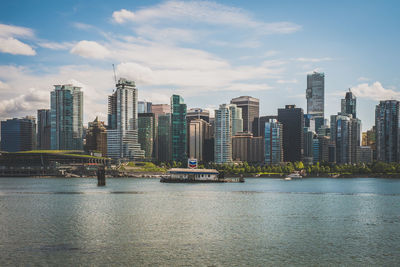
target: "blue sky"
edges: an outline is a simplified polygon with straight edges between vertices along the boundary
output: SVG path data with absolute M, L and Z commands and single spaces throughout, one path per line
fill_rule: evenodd
M 260 99 L 261 115 L 276 114 L 276 110 L 286 104 L 295 104 L 306 110 L 305 90 L 306 86 L 306 74 L 315 70 L 325 72 L 326 116 L 340 112 L 340 100 L 350 87 L 357 97 L 358 113 L 365 131 L 373 125 L 375 104 L 384 99 L 400 99 L 399 46 L 400 4 L 396 1 L 142 1 L 5 1 L 0 10 L 0 119 L 36 114 L 36 109 L 49 107 L 49 94 L 54 84 L 73 83 L 83 87 L 85 102 L 85 122 L 92 120 L 97 116 L 104 120 L 107 112 L 107 96 L 114 89 L 111 63 L 116 65 L 117 75 L 135 80 L 139 89 L 139 98 L 158 103 L 168 103 L 171 94 L 177 93 L 182 95 L 189 107 L 203 107 L 211 110 L 239 95 L 250 95 Z

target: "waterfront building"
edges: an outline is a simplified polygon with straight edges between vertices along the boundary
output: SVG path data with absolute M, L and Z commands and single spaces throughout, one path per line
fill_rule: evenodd
M 36 120 L 32 117 L 28 116 L 21 119 L 16 118 L 3 121 L 1 121 L 1 151 L 14 152 L 35 150 L 36 146 Z
M 318 136 L 319 142 L 319 157 L 318 161 L 321 162 L 330 162 L 329 157 L 329 146 L 332 145 L 332 144 L 331 140 L 329 136 Z
M 316 137 L 315 136 L 312 140 L 312 163 L 315 164 L 321 161 L 320 156 L 321 158 L 321 146 L 320 139 Z
M 44 150 L 50 150 L 50 145 L 51 145 L 50 141 L 51 133 L 51 121 L 50 110 L 48 109 L 41 109 L 37 111 L 37 149 Z
M 160 162 L 166 162 L 171 161 L 172 157 L 171 156 L 171 118 L 170 114 L 166 114 L 164 115 L 158 115 L 157 136 L 157 161 Z
M 83 150 L 83 93 L 80 88 L 71 84 L 66 84 L 64 85 L 54 85 L 54 91 L 51 92 L 51 107 L 50 111 L 51 121 L 51 150 Z
M 154 157 L 155 136 L 156 126 L 155 121 L 155 117 L 154 113 L 139 113 L 138 116 L 138 141 L 141 145 L 141 149 L 145 152 L 145 158 L 150 159 Z
M 352 93 L 350 89 L 349 88 L 349 92 L 346 92 L 345 98 L 341 100 L 341 113 L 344 114 L 351 114 L 353 118 L 357 118 L 356 115 L 356 98 L 354 94 Z
M 191 121 L 195 119 L 201 119 L 209 123 L 210 115 L 209 111 L 205 109 L 199 108 L 192 108 L 187 111 L 186 119 L 187 117 L 187 122 L 189 125 L 190 121 Z
M 144 158 L 144 153 L 138 141 L 138 124 L 137 117 L 138 119 L 137 106 L 137 89 L 134 81 L 130 81 L 120 77 L 116 86 L 117 88 L 113 95 L 109 97 L 109 128 L 107 132 L 107 153 L 108 157 L 117 160 L 121 159 L 126 160 L 135 160 Z
M 286 105 L 285 108 L 278 109 L 278 120 L 283 126 L 283 146 L 284 154 L 283 152 L 285 162 L 294 162 L 303 160 L 303 153 L 304 133 L 303 129 L 304 127 L 304 114 L 302 108 L 298 108 L 294 105 Z
M 238 105 L 235 104 L 229 104 L 228 107 L 229 107 L 231 122 L 231 132 L 232 136 L 236 135 L 239 132 L 243 132 L 243 124 L 242 113 L 242 109 L 236 106 Z
M 270 115 L 268 116 L 262 116 L 254 118 L 253 125 L 253 136 L 255 137 L 262 136 L 264 139 L 265 135 L 265 123 L 269 122 L 271 118 L 272 119 L 277 119 L 277 115 Z
M 86 141 L 85 150 L 91 153 L 100 153 L 102 157 L 106 157 L 107 153 L 107 131 L 104 122 L 98 120 L 97 116 L 96 119 L 92 122 L 88 122 L 88 127 L 86 133 Z
M 229 105 L 221 104 L 218 110 L 215 110 L 215 116 L 214 139 L 214 160 L 216 164 L 228 163 L 232 162 L 232 139 L 231 141 L 232 133 L 231 123 L 232 125 L 231 115 Z
M 172 95 L 171 100 L 171 142 L 172 156 L 172 160 L 178 162 L 186 163 L 187 159 L 187 126 L 186 117 L 187 107 L 182 97 L 178 95 Z
M 259 99 L 249 96 L 241 96 L 231 100 L 230 104 L 236 104 L 236 106 L 242 109 L 243 129 L 244 132 L 252 132 L 253 134 L 253 125 L 254 119 L 259 117 Z
M 367 146 L 371 147 L 373 154 L 373 159 L 376 160 L 376 127 L 374 126 L 373 125 L 372 129 L 368 130 L 367 131 L 362 133 L 362 146 Z
M 253 137 L 253 134 L 248 132 L 240 132 L 233 136 L 232 137 L 232 157 L 234 161 L 239 161 L 253 163 L 262 163 L 264 160 L 264 146 L 263 137 Z
M 371 148 L 372 147 L 366 146 L 361 146 L 357 147 L 357 162 L 360 163 L 372 163 L 373 159 L 373 152 Z
M 307 105 L 307 114 L 309 114 L 316 117 L 320 117 L 324 118 L 324 80 L 325 76 L 324 73 L 313 72 L 312 74 L 307 74 L 307 87 L 306 91 Z
M 264 151 L 265 155 L 264 159 L 266 164 L 280 164 L 283 160 L 284 156 L 283 145 L 283 125 L 275 119 L 271 119 L 269 122 L 265 123 L 265 134 L 264 132 L 265 147 Z
M 152 102 L 142 101 L 138 101 L 138 114 L 143 113 L 151 113 L 152 111 Z
M 211 139 L 211 125 L 206 121 L 202 119 L 194 119 L 190 121 L 189 126 L 189 155 L 190 158 L 196 159 L 200 162 L 204 162 L 204 156 L 206 149 L 210 149 L 209 147 L 206 147 L 206 143 L 205 141 Z M 213 150 L 212 146 L 211 150 Z
M 313 162 L 313 141 L 315 133 L 308 128 L 309 127 L 304 127 L 304 133 L 303 152 L 303 160 L 305 164 L 312 164 Z
M 376 138 L 376 155 L 378 161 L 391 162 L 399 162 L 400 160 L 399 133 L 400 129 L 399 120 L 399 110 L 400 102 L 395 100 L 386 100 L 384 101 L 380 101 L 379 105 L 376 106 L 375 116 Z

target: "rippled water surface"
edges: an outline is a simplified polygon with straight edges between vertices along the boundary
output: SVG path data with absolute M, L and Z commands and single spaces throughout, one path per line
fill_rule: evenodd
M 98 188 L 96 179 L 64 179 L 0 178 L 0 265 L 155 265 L 261 266 L 270 265 L 379 265 L 391 266 L 400 264 L 400 180 L 388 179 L 307 179 L 292 181 L 285 181 L 277 179 L 247 179 L 244 184 L 163 184 L 155 179 L 108 179 L 106 187 Z

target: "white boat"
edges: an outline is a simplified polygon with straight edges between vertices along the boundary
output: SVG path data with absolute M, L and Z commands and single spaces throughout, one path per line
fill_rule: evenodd
M 287 180 L 300 179 L 302 179 L 302 176 L 298 173 L 300 172 L 295 172 L 290 174 L 283 179 Z

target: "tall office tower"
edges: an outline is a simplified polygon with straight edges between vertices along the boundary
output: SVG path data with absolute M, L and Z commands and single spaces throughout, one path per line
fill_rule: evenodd
M 28 151 L 36 148 L 36 123 L 34 118 L 28 116 L 21 119 L 16 118 L 7 120 L 5 121 L 1 121 L 1 150 L 9 152 Z
M 158 116 L 157 137 L 157 161 L 160 162 L 166 162 L 171 161 L 171 118 L 170 114 L 165 114 L 167 115 L 160 115 Z
M 315 136 L 314 137 L 312 140 L 312 163 L 315 164 L 320 161 L 321 148 L 320 139 Z
M 333 145 L 332 144 L 330 137 L 326 136 L 318 136 L 319 142 L 319 162 L 329 162 L 329 145 Z
M 280 164 L 283 160 L 284 156 L 283 147 L 283 125 L 275 119 L 271 119 L 269 122 L 265 123 L 265 131 L 264 135 L 265 145 L 265 164 Z
M 303 160 L 305 164 L 312 164 L 313 162 L 313 141 L 315 133 L 315 132 L 310 130 L 308 127 L 304 127 L 304 134 L 303 153 Z
M 248 132 L 240 132 L 233 136 L 232 137 L 232 154 L 233 160 L 238 161 L 253 163 L 260 163 L 264 162 L 264 142 L 263 137 L 253 137 L 253 134 Z
M 88 122 L 88 127 L 86 133 L 86 141 L 85 150 L 89 152 L 96 153 L 100 153 L 104 158 L 107 154 L 107 131 L 104 122 L 98 120 L 97 116 L 96 119 L 92 122 Z
M 209 111 L 201 108 L 192 108 L 187 111 L 186 119 L 187 117 L 187 123 L 189 124 L 191 120 L 197 119 L 201 119 L 207 122 L 209 122 L 209 118 L 210 116 Z
M 66 84 L 64 85 L 55 85 L 54 91 L 51 92 L 51 109 L 50 113 L 51 119 L 51 150 L 83 150 L 83 93 L 80 87 L 77 87 L 71 84 Z
M 178 162 L 186 163 L 187 159 L 187 126 L 186 117 L 187 107 L 182 97 L 178 95 L 172 95 L 171 100 L 171 142 L 172 156 L 172 160 Z
M 156 126 L 155 121 L 155 117 L 154 113 L 139 113 L 138 116 L 138 141 L 141 145 L 141 149 L 145 152 L 145 158 L 150 159 L 154 157 L 155 135 Z
M 243 128 L 242 109 L 238 107 L 234 104 L 229 104 L 228 107 L 229 107 L 231 123 L 231 135 L 233 136 L 237 134 L 239 132 L 243 132 Z
M 356 118 L 356 98 L 349 88 L 349 92 L 346 92 L 345 98 L 341 100 L 341 113 L 344 114 L 351 114 L 353 118 Z
M 138 113 L 151 113 L 152 111 L 152 102 L 142 101 L 138 101 Z
M 294 162 L 303 160 L 303 150 L 304 134 L 303 130 L 304 126 L 304 114 L 302 108 L 298 108 L 294 105 L 286 105 L 285 108 L 278 109 L 278 120 L 283 126 L 283 152 L 285 162 Z
M 202 119 L 192 119 L 189 124 L 189 158 L 195 158 L 202 163 L 204 160 L 205 149 L 209 149 L 206 145 L 205 141 L 211 138 L 210 129 L 211 131 L 211 125 L 206 121 Z
M 368 130 L 362 134 L 362 146 L 367 146 L 371 147 L 373 154 L 373 158 L 375 161 L 376 157 L 376 127 L 374 126 L 373 125 L 372 129 Z
M 41 109 L 37 111 L 37 148 L 41 150 L 49 150 L 50 148 L 51 125 L 51 120 L 50 111 L 49 109 Z
M 134 81 L 130 81 L 120 77 L 116 85 L 117 89 L 109 99 L 109 118 L 111 117 L 111 125 L 109 122 L 109 128 L 107 132 L 107 156 L 113 159 L 136 160 L 144 157 L 144 151 L 140 149 L 140 144 L 138 143 L 137 100 L 137 89 Z M 114 118 L 116 122 L 112 122 Z
M 378 161 L 391 162 L 399 162 L 400 160 L 399 133 L 400 129 L 399 120 L 399 110 L 400 102 L 395 100 L 387 100 L 385 101 L 380 101 L 379 105 L 376 106 L 375 116 L 376 138 L 376 156 Z
M 156 122 L 158 118 L 158 116 L 163 115 L 169 114 L 171 112 L 171 108 L 169 104 L 152 104 L 151 110 L 152 111 L 150 112 L 155 114 Z
M 232 134 L 232 130 L 231 126 L 232 122 L 231 117 L 231 113 L 229 109 L 229 105 L 221 104 L 218 110 L 215 110 L 215 114 L 214 137 L 214 160 L 216 164 L 228 163 L 232 162 L 232 139 L 231 141 Z
M 265 123 L 269 122 L 271 118 L 272 119 L 277 119 L 277 115 L 271 115 L 267 116 L 262 116 L 254 118 L 252 129 L 253 129 L 253 136 L 256 137 L 260 136 L 264 137 L 265 135 Z
M 315 117 L 324 117 L 324 73 L 313 72 L 312 74 L 307 74 L 307 87 L 306 91 L 307 105 L 307 113 Z
M 253 123 L 255 118 L 259 117 L 259 99 L 248 96 L 241 96 L 231 100 L 231 104 L 236 104 L 238 108 L 242 108 L 243 127 L 243 131 L 246 132 L 253 132 Z

